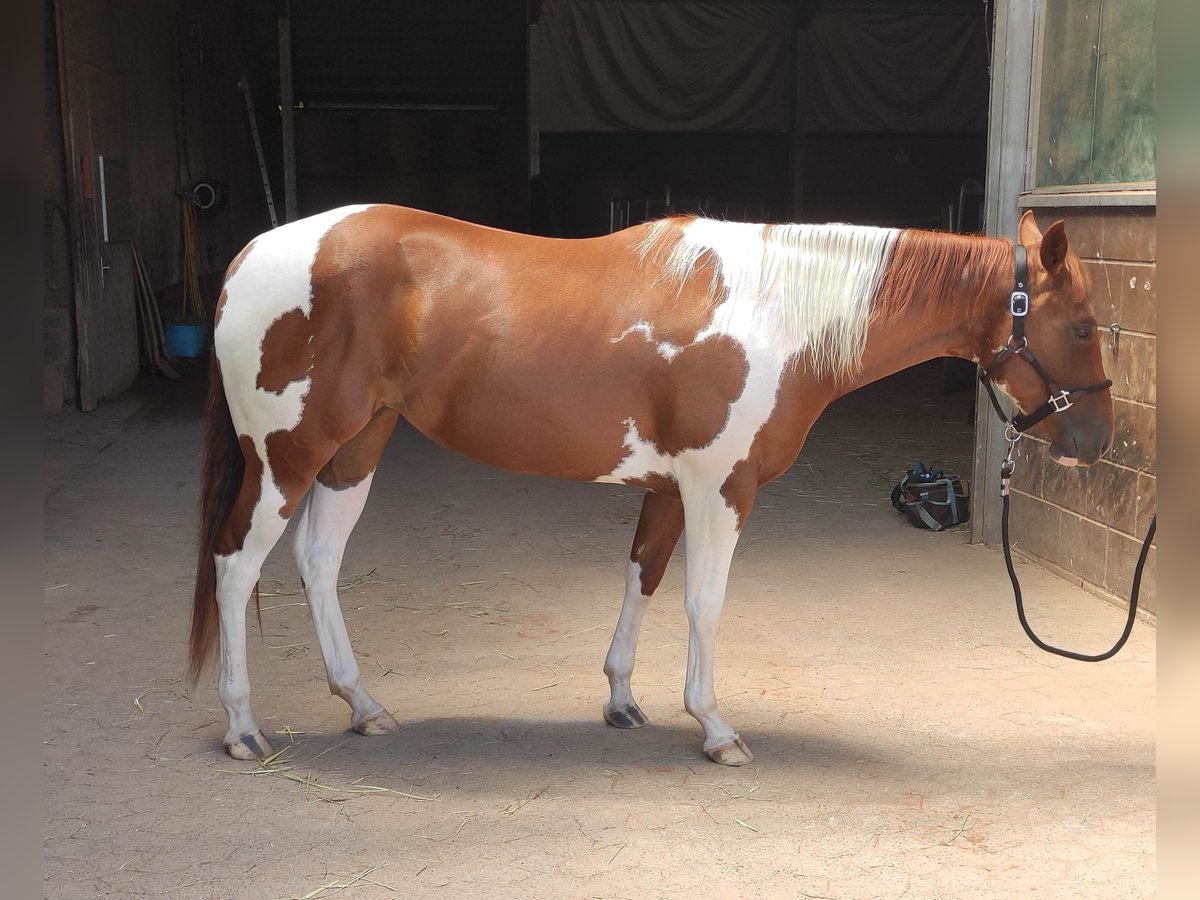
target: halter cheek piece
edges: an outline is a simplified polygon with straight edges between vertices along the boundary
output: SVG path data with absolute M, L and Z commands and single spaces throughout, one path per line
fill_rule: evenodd
M 1030 349 L 1025 333 L 1026 320 L 1030 310 L 1030 298 L 1027 290 L 1028 278 L 1028 261 L 1026 247 L 1017 243 L 1014 247 L 1015 259 L 1015 281 L 1010 297 L 1010 308 L 1013 319 L 1011 335 L 1005 345 L 997 349 L 995 358 L 989 367 L 980 371 L 980 378 L 1000 419 L 1008 427 L 1010 437 L 1021 434 L 1052 414 L 1063 412 L 1086 395 L 1099 392 L 1111 387 L 1112 381 L 1108 380 L 1082 388 L 1060 388 Z M 1045 383 L 1049 396 L 1047 401 L 1028 414 L 1017 413 L 1010 420 L 1005 414 L 992 382 L 999 367 L 1014 355 L 1028 363 Z

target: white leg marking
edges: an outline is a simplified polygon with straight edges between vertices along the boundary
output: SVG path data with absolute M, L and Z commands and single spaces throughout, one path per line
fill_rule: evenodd
M 229 754 L 238 758 L 247 759 L 271 753 L 271 748 L 262 735 L 253 715 L 250 704 L 250 689 L 246 651 L 246 608 L 252 591 L 259 578 L 262 564 L 285 529 L 286 520 L 277 515 L 260 515 L 262 508 L 261 502 L 256 510 L 241 550 L 227 556 L 215 556 L 216 588 L 220 627 L 220 677 L 218 692 L 228 718 L 228 728 L 224 741 Z M 270 477 L 264 473 L 264 482 Z
M 618 621 L 603 669 L 610 683 L 610 698 L 604 709 L 605 719 L 617 727 L 635 727 L 646 723 L 645 719 L 632 693 L 630 680 L 635 665 L 636 647 L 645 614 L 651 597 L 642 593 L 641 579 L 642 567 L 637 561 L 631 561 L 628 566 L 626 592 Z
M 704 750 L 715 761 L 729 765 L 740 765 L 750 761 L 752 756 L 732 727 L 722 717 L 717 706 L 713 673 L 716 637 L 732 558 L 739 536 L 736 513 L 727 506 L 717 487 L 711 486 L 701 490 L 685 490 L 685 607 L 689 621 L 688 663 L 684 696 L 685 709 L 701 723 L 705 734 Z
M 337 593 L 337 582 L 346 543 L 363 510 L 374 477 L 372 472 L 358 484 L 343 490 L 333 490 L 317 481 L 313 484 L 301 514 L 294 541 L 295 559 L 304 582 L 308 603 L 324 661 L 331 693 L 344 699 L 352 708 L 352 723 L 356 728 L 382 715 L 390 719 L 390 715 L 369 693 L 363 685 L 343 618 Z

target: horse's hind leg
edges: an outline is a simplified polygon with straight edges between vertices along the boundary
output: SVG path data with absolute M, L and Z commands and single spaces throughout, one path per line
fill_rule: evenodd
M 604 718 L 609 724 L 619 728 L 636 728 L 648 723 L 633 695 L 630 681 L 635 662 L 636 647 L 645 613 L 652 595 L 660 583 L 684 524 L 683 506 L 678 498 L 649 491 L 644 499 L 627 570 L 625 597 L 604 667 L 610 686 L 610 698 L 604 707 Z
M 374 699 L 363 685 L 342 614 L 337 593 L 337 580 L 346 543 L 363 510 L 380 456 L 396 422 L 396 414 L 389 409 L 378 411 L 361 433 L 342 447 L 320 473 L 307 498 L 295 536 L 294 550 L 324 662 L 331 693 L 344 699 L 351 707 L 353 729 L 366 736 L 390 733 L 398 728 L 398 724 L 388 711 Z
M 269 756 L 272 749 L 260 730 L 251 711 L 246 649 L 246 610 L 263 565 L 322 465 L 336 452 L 336 441 L 314 437 L 297 438 L 296 433 L 279 432 L 267 439 L 270 445 L 275 438 L 274 449 L 263 455 L 248 439 L 243 439 L 243 454 L 247 464 L 242 486 L 223 530 L 215 557 L 216 597 L 219 618 L 220 656 L 219 696 L 228 716 L 229 727 L 224 740 L 225 750 L 237 760 Z
M 272 751 L 252 714 L 246 648 L 246 614 L 248 602 L 258 581 L 263 563 L 285 529 L 288 519 L 258 501 L 262 482 L 248 472 L 226 530 L 234 535 L 245 529 L 240 548 L 228 554 L 215 556 L 216 596 L 219 619 L 220 656 L 218 693 L 228 719 L 228 728 L 223 745 L 231 757 L 246 760 L 269 756 Z

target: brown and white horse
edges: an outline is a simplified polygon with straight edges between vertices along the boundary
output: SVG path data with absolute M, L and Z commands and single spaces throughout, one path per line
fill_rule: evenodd
M 629 564 L 625 598 L 604 668 L 611 686 L 604 719 L 620 728 L 646 724 L 629 685 L 642 618 L 680 535 L 686 531 L 685 605 L 690 627 L 684 704 L 704 729 L 704 752 L 719 764 L 742 765 L 752 753 L 718 711 L 713 682 L 714 646 L 732 554 L 759 487 L 790 467 L 818 415 L 835 397 L 921 361 L 949 354 L 989 365 L 1009 335 L 1015 246 L 1002 239 L 844 225 L 760 225 L 676 217 L 593 239 L 559 240 L 508 233 L 405 208 L 373 204 L 334 210 L 280 227 L 255 239 L 230 266 L 217 312 L 203 474 L 200 546 L 190 645 L 191 674 L 197 678 L 220 634 L 220 698 L 228 716 L 225 750 L 243 760 L 271 752 L 250 708 L 245 615 L 265 558 L 298 511 L 294 548 L 332 691 L 350 703 L 353 729 L 366 735 L 392 732 L 398 723 L 363 687 L 335 591 L 344 547 L 365 503 L 380 456 L 399 416 L 443 446 L 507 470 L 646 488 Z M 1042 234 L 1028 213 L 1018 235 L 1030 256 L 1028 341 L 1059 383 L 1092 383 L 1104 377 L 1087 279 L 1059 221 Z M 1038 426 L 1059 463 L 1090 465 L 1108 448 L 1114 426 L 1110 393 L 1104 389 Z M 1013 355 L 993 374 L 1021 409 L 1045 402 L 1046 386 L 1033 370 Z

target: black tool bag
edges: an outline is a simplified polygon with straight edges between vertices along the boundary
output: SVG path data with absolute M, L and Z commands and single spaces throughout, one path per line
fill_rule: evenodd
M 919 460 L 913 470 L 907 473 L 893 489 L 891 499 L 894 507 L 905 514 L 914 526 L 939 531 L 969 521 L 970 513 L 969 484 L 956 474 L 926 469 Z

